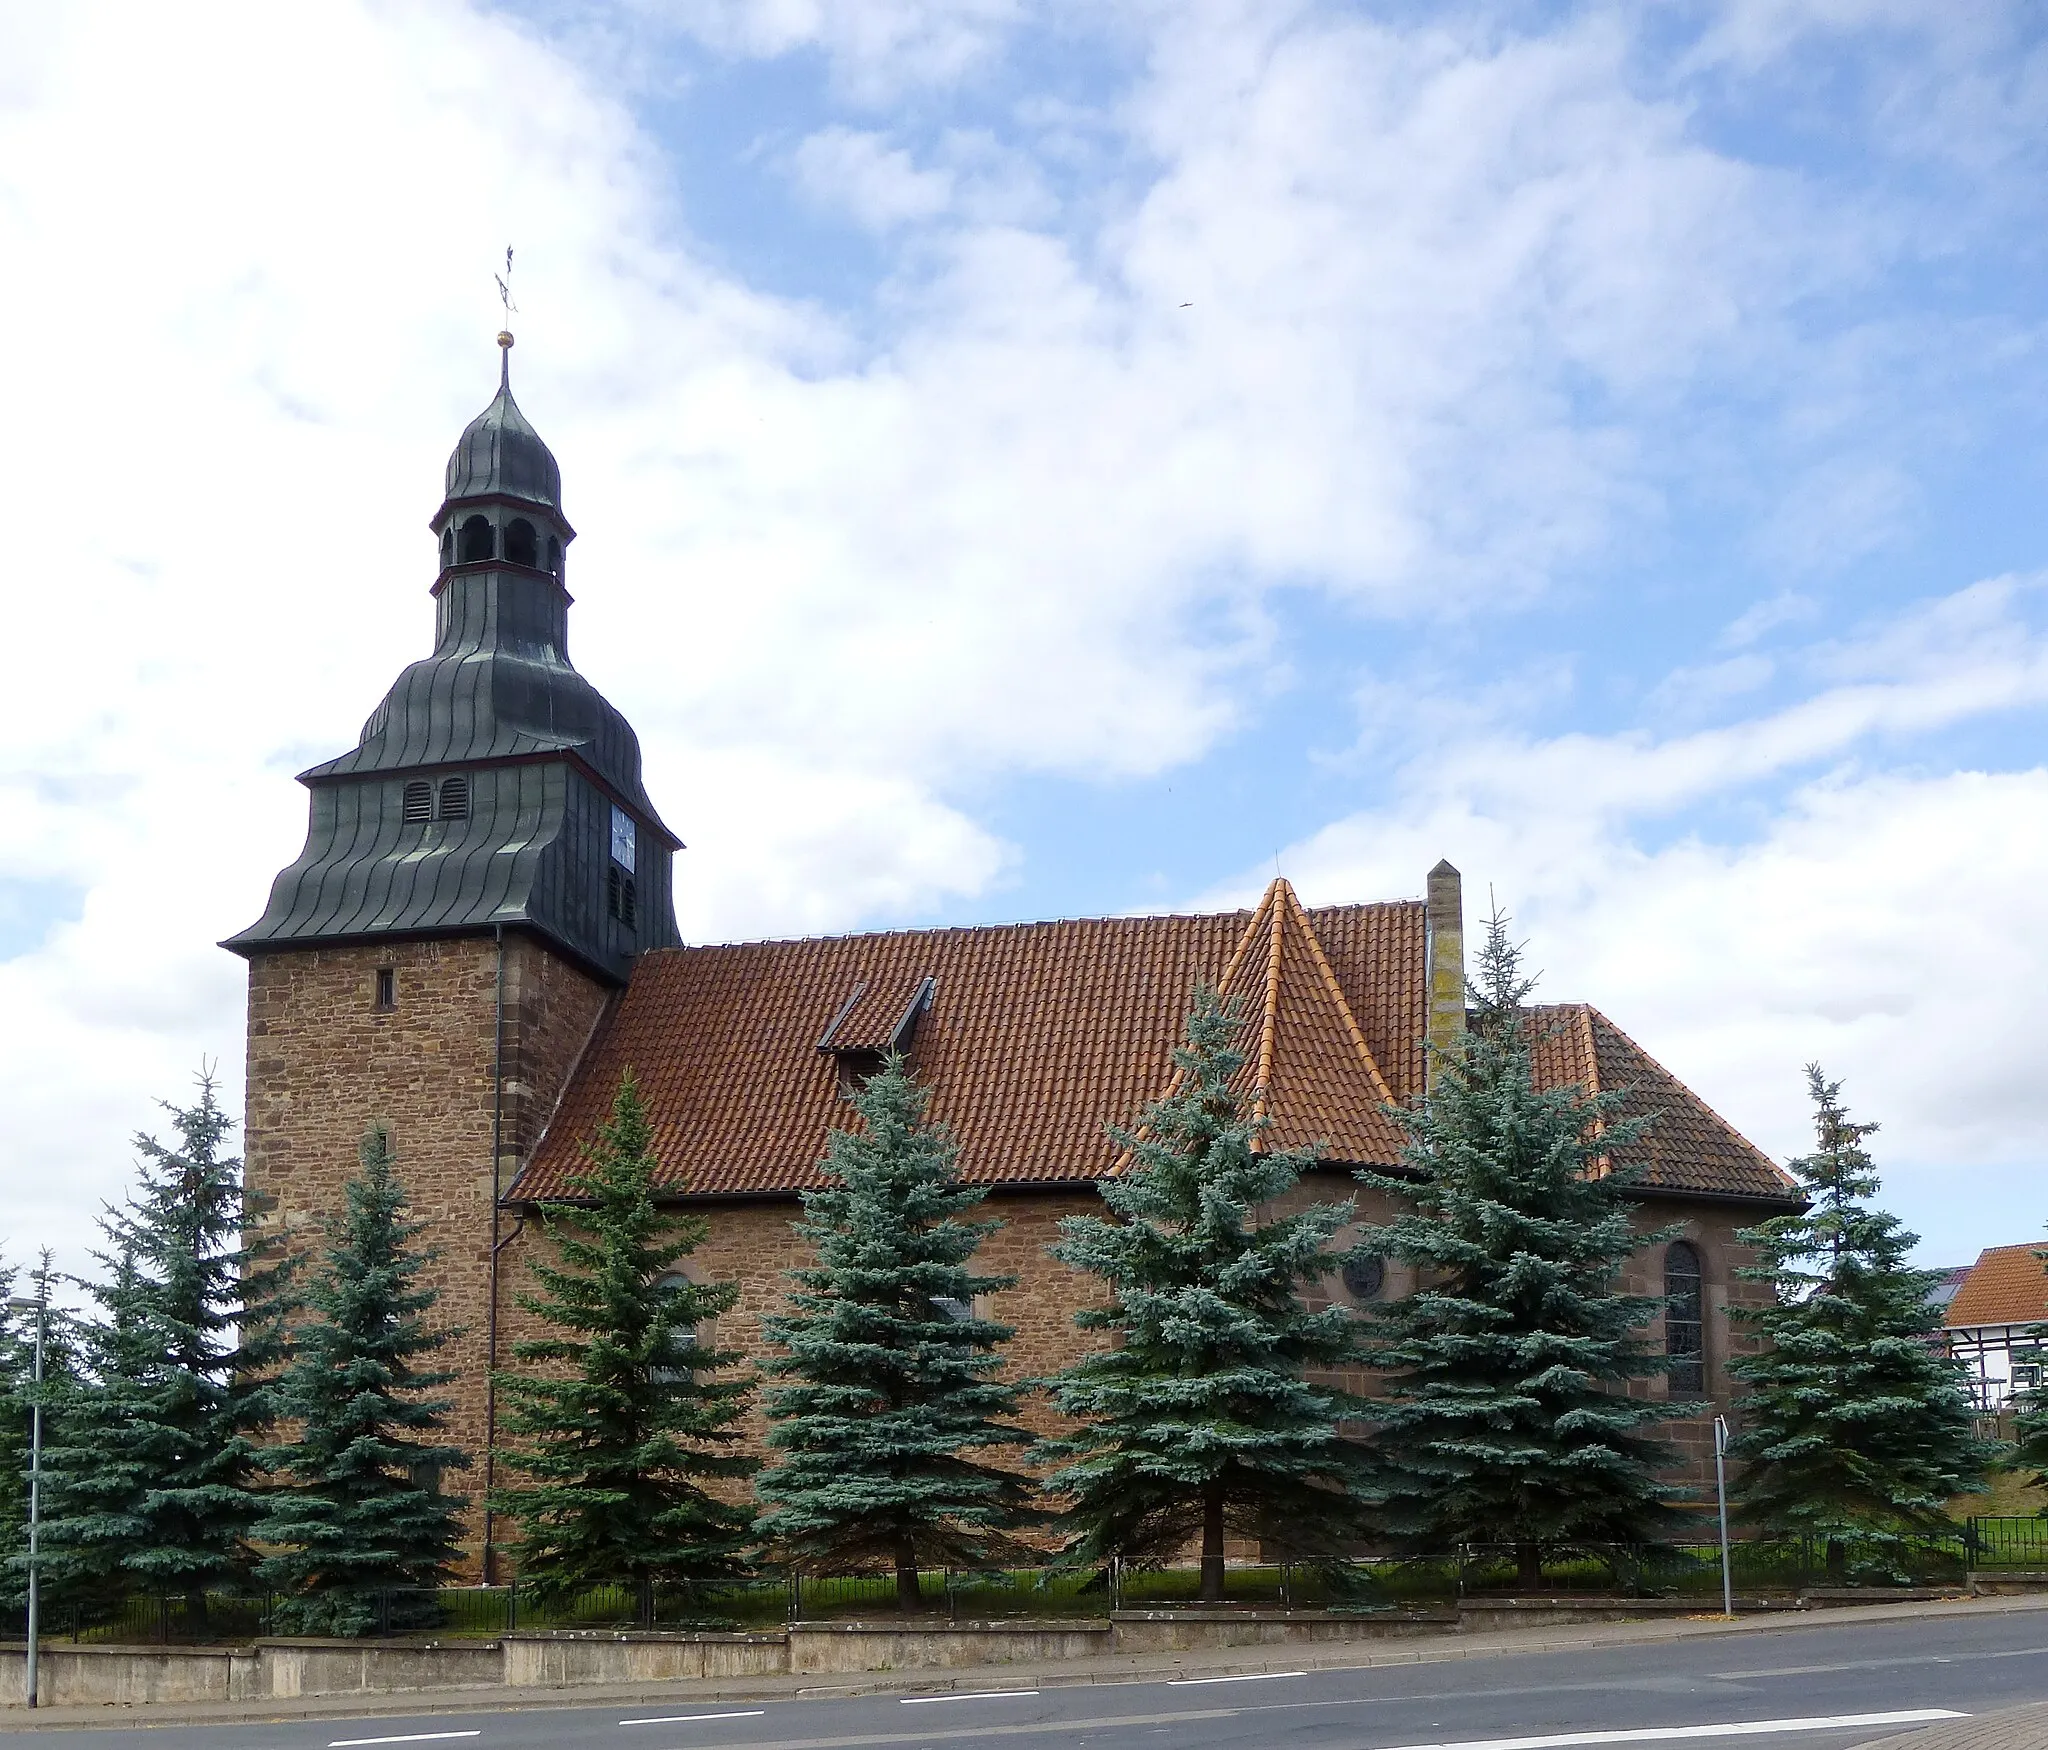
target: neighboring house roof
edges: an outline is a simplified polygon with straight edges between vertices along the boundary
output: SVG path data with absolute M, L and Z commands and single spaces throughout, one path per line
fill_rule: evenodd
M 1937 1309 L 1946 1309 L 1970 1273 L 1972 1265 L 1938 1267 L 1932 1272 L 1936 1278 L 1926 1297 L 1927 1304 Z
M 1245 1012 L 1243 1090 L 1262 1093 L 1266 1147 L 1318 1146 L 1335 1163 L 1395 1165 L 1403 1145 L 1386 1107 L 1421 1095 L 1427 1001 L 1424 903 L 1415 901 L 1308 909 L 1277 879 L 1253 913 L 1092 919 L 682 948 L 644 954 L 592 1043 L 546 1135 L 510 1193 L 516 1202 L 560 1194 L 629 1066 L 649 1104 L 666 1187 L 694 1195 L 787 1194 L 816 1186 L 828 1131 L 849 1123 L 834 1056 L 877 1049 L 910 1018 L 913 1068 L 932 1089 L 931 1116 L 952 1128 L 965 1180 L 1009 1185 L 1095 1180 L 1115 1170 L 1120 1153 L 1103 1126 L 1130 1123 L 1171 1085 L 1190 992 L 1197 980 L 1214 980 Z M 1542 1079 L 1630 1092 L 1628 1109 L 1660 1114 L 1647 1139 L 1625 1153 L 1643 1159 L 1649 1187 L 1793 1205 L 1798 1193 L 1784 1174 L 1595 1009 L 1560 1004 L 1535 1011 Z
M 1947 1306 L 1942 1323 L 1949 1328 L 2014 1325 L 2048 1321 L 2048 1267 L 2042 1259 L 2048 1244 L 2034 1242 L 1984 1249 Z

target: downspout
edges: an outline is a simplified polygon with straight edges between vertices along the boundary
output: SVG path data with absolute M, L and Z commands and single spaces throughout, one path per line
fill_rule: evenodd
M 485 1504 L 481 1566 L 484 1585 L 495 1584 L 494 1514 L 491 1501 L 495 1483 L 495 1380 L 498 1340 L 499 1256 L 502 1247 L 524 1227 L 523 1216 L 510 1237 L 499 1238 L 503 1125 L 505 999 L 504 984 L 505 957 L 503 925 L 494 925 L 496 961 L 493 1076 L 494 1083 L 491 1170 L 491 1243 L 488 1273 L 485 1452 L 484 1457 Z

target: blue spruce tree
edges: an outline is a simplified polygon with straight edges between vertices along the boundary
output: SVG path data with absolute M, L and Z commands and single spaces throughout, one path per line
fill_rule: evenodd
M 1469 1543 L 1512 1547 L 1521 1585 L 1538 1586 L 1546 1553 L 1589 1544 L 1637 1544 L 1665 1537 L 1678 1520 L 1674 1490 L 1656 1476 L 1674 1454 L 1647 1431 L 1690 1406 L 1626 1395 L 1626 1387 L 1669 1366 L 1642 1339 L 1661 1302 L 1618 1292 L 1617 1281 L 1632 1252 L 1673 1236 L 1634 1231 L 1629 1190 L 1638 1172 L 1615 1157 L 1641 1134 L 1643 1122 L 1621 1116 L 1619 1096 L 1537 1085 L 1534 1057 L 1537 1027 L 1524 1006 L 1531 987 L 1500 913 L 1489 919 L 1464 1047 L 1435 1059 L 1436 1083 L 1425 1103 L 1397 1114 L 1408 1136 L 1404 1174 L 1360 1173 L 1412 1211 L 1360 1235 L 1359 1248 L 1415 1265 L 1422 1286 L 1378 1310 L 1369 1327 L 1368 1364 L 1385 1375 L 1385 1397 L 1374 1402 L 1380 1526 L 1398 1549 L 1432 1555 Z
M 861 1129 L 832 1132 L 821 1170 L 833 1183 L 806 1195 L 797 1234 L 815 1248 L 817 1264 L 794 1270 L 790 1313 L 765 1321 L 765 1334 L 785 1351 L 764 1364 L 779 1384 L 765 1395 L 774 1463 L 757 1481 L 766 1508 L 758 1528 L 776 1554 L 800 1569 L 886 1563 L 895 1571 L 899 1609 L 919 1608 L 919 1567 L 980 1565 L 1016 1549 L 1010 1534 L 1034 1517 L 1027 1480 L 977 1455 L 1029 1442 L 1012 1421 L 1019 1391 L 1000 1377 L 1000 1348 L 1012 1332 L 974 1312 L 974 1299 L 1012 1285 L 1013 1278 L 975 1273 L 972 1256 L 997 1223 L 963 1219 L 986 1194 L 955 1179 L 957 1149 L 941 1128 L 925 1123 L 926 1093 L 893 1056 L 857 1097 Z
M 1768 1339 L 1764 1353 L 1739 1359 L 1732 1369 L 1749 1387 L 1733 1452 L 1747 1463 L 1738 1480 L 1739 1511 L 1754 1526 L 1818 1541 L 1834 1579 L 1848 1578 L 1852 1562 L 1875 1573 L 1896 1574 L 1905 1569 L 1904 1539 L 1952 1530 L 1949 1499 L 1981 1488 L 1995 1449 L 1976 1437 L 1961 1368 L 1939 1345 L 1939 1314 L 1927 1297 L 1937 1277 L 1907 1262 L 1916 1238 L 1893 1216 L 1872 1206 L 1880 1181 L 1864 1141 L 1878 1126 L 1852 1120 L 1840 1099 L 1840 1086 L 1813 1064 L 1806 1070 L 1816 1123 L 1816 1152 L 1787 1164 L 1810 1200 L 1807 1211 L 1766 1221 L 1741 1236 L 1759 1253 L 1760 1264 L 1745 1273 L 1774 1287 L 1774 1304 L 1740 1313 Z
M 1356 1365 L 1358 1323 L 1346 1307 L 1306 1311 L 1300 1295 L 1331 1268 L 1328 1246 L 1353 1215 L 1351 1201 L 1324 1201 L 1269 1219 L 1261 1213 L 1296 1190 L 1313 1154 L 1260 1149 L 1263 1122 L 1233 1084 L 1246 1059 L 1236 1045 L 1242 1018 L 1209 987 L 1196 989 L 1172 1091 L 1145 1109 L 1136 1129 L 1109 1132 L 1129 1154 L 1128 1168 L 1098 1183 L 1107 1216 L 1067 1218 L 1053 1256 L 1098 1280 L 1108 1304 L 1076 1314 L 1077 1324 L 1115 1340 L 1049 1382 L 1055 1406 L 1078 1425 L 1044 1447 L 1049 1490 L 1064 1497 L 1070 1556 L 1083 1561 L 1159 1562 L 1198 1542 L 1204 1600 L 1223 1598 L 1226 1533 L 1258 1538 L 1300 1561 L 1336 1558 L 1362 1533 L 1363 1448 L 1339 1429 L 1361 1404 L 1312 1374 Z

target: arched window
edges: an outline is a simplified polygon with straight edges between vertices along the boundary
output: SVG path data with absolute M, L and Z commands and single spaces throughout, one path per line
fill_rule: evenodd
M 548 545 L 548 570 L 559 579 L 562 574 L 562 548 L 559 538 L 551 536 Z
M 494 532 L 488 520 L 481 515 L 473 515 L 463 522 L 460 535 L 459 558 L 462 563 L 486 561 L 494 556 L 495 549 Z
M 462 820 L 469 817 L 469 786 L 467 778 L 462 776 L 451 776 L 441 781 L 439 796 L 439 817 L 444 820 Z
M 526 518 L 515 518 L 507 526 L 505 533 L 505 557 L 508 562 L 531 568 L 538 567 L 538 539 L 533 525 Z
M 709 1326 L 691 1327 L 671 1332 L 669 1365 L 652 1368 L 649 1376 L 658 1383 L 674 1383 L 687 1379 L 691 1373 L 690 1362 L 696 1349 L 715 1347 L 708 1339 Z M 657 1280 L 656 1291 L 666 1296 L 686 1291 L 694 1285 L 690 1276 L 681 1271 L 673 1271 Z
M 443 529 L 440 545 L 441 562 L 444 567 L 454 563 L 455 547 L 455 532 L 452 524 Z
M 429 821 L 432 817 L 432 787 L 426 780 L 414 780 L 406 783 L 402 795 L 402 820 L 406 823 L 419 823 Z
M 1703 1264 L 1696 1246 L 1681 1240 L 1668 1246 L 1664 1255 L 1666 1352 L 1670 1363 L 1667 1375 L 1669 1390 L 1674 1395 L 1701 1393 L 1705 1387 Z

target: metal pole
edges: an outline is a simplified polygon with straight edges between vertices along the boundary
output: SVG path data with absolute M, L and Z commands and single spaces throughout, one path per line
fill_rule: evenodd
M 1715 1462 L 1724 1607 L 1724 1614 L 1730 1617 L 1734 1615 L 1725 1469 L 1725 1456 L 1728 1440 L 1728 1431 L 1725 1418 L 1717 1416 L 1714 1421 Z
M 38 1706 L 40 1586 L 39 1581 L 40 1462 L 43 1431 L 43 1394 L 47 1299 L 47 1284 L 45 1280 L 35 1301 L 10 1299 L 7 1304 L 10 1311 L 34 1310 L 37 1318 L 32 1377 L 28 1572 L 25 1687 L 26 1705 L 32 1709 Z

